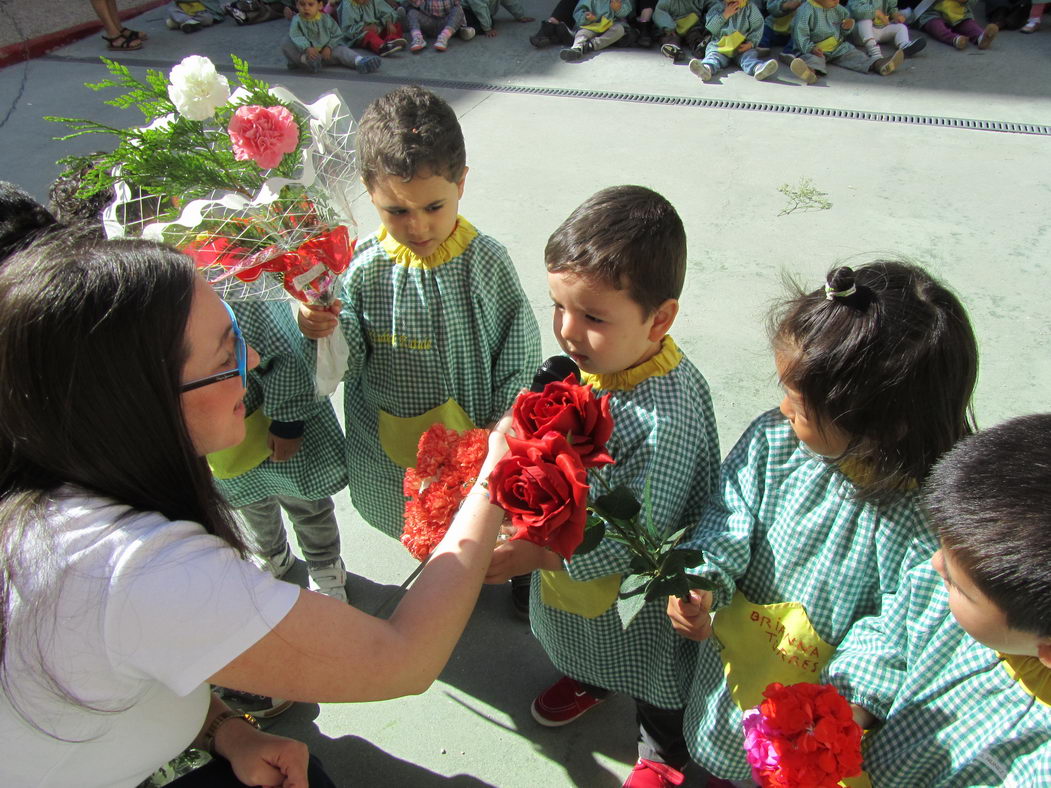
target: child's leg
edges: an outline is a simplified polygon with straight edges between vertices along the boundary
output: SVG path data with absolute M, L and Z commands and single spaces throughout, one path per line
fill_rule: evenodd
M 426 45 L 423 33 L 423 27 L 432 18 L 415 8 L 409 8 L 407 15 L 407 22 L 411 38 L 410 47 L 410 51 L 417 52 L 423 49 Z
M 937 17 L 924 24 L 922 29 L 930 36 L 941 42 L 951 46 L 955 46 L 958 35 L 951 29 L 941 17 Z
M 759 81 L 765 80 L 774 74 L 778 69 L 777 61 L 761 57 L 754 47 L 737 56 L 737 61 L 740 68 L 745 72 Z
M 819 74 L 823 75 L 827 74 L 827 62 L 825 58 L 818 56 L 812 53 L 807 53 L 801 54 L 793 58 L 790 64 L 790 70 L 807 84 L 814 84 L 817 80 Z
M 683 38 L 686 49 L 693 57 L 703 57 L 706 45 L 710 37 L 707 30 L 702 22 L 698 22 L 687 30 Z
M 580 28 L 575 33 L 573 43 L 571 48 L 576 49 L 584 49 L 595 36 L 596 34 L 591 30 Z
M 348 68 L 354 68 L 359 74 L 371 73 L 375 71 L 380 67 L 381 63 L 380 59 L 374 55 L 358 55 L 345 45 L 338 45 L 332 48 L 332 57 L 335 61 Z
M 292 42 L 290 38 L 286 37 L 281 46 L 281 50 L 286 59 L 289 68 L 298 68 L 304 65 L 302 61 L 304 53 L 301 49 Z
M 608 47 L 620 40 L 625 34 L 625 25 L 621 22 L 616 22 L 608 29 L 601 34 L 594 37 L 592 41 L 593 49 L 600 50 Z
M 314 500 L 307 500 L 294 497 L 280 496 L 270 500 L 275 500 L 287 512 L 300 547 L 309 569 L 331 565 L 340 559 L 340 538 L 334 503 L 331 497 Z
M 666 764 L 680 771 L 689 763 L 690 757 L 683 733 L 683 722 L 684 712 L 682 708 L 670 710 L 657 707 L 639 699 L 635 699 L 637 722 L 639 726 L 638 749 L 639 758 L 650 762 Z
M 956 33 L 966 36 L 967 39 L 979 46 L 980 49 L 987 49 L 1000 30 L 996 25 L 990 24 L 984 28 L 973 19 L 966 19 L 955 25 L 953 29 Z
M 404 41 L 404 29 L 400 22 L 391 22 L 383 32 L 383 39 L 385 42 L 396 41 Z
M 682 44 L 682 39 L 675 29 L 667 29 L 661 31 L 659 41 L 661 54 L 664 56 L 674 60 L 680 60 L 684 55 Z
M 280 499 L 275 495 L 239 508 L 237 511 L 251 535 L 255 553 L 265 560 L 269 560 L 281 557 L 287 547 L 287 539 L 281 515 Z M 274 576 L 281 576 L 277 571 Z
M 463 9 L 460 5 L 456 5 L 450 11 L 443 21 L 441 29 L 436 38 L 435 49 L 439 51 L 443 51 L 447 49 L 449 40 L 465 23 L 465 17 Z
M 849 51 L 831 60 L 831 62 L 838 66 L 861 73 L 867 73 L 871 70 L 873 65 L 879 58 L 865 53 L 855 47 L 851 47 Z
M 365 48 L 375 53 L 379 52 L 385 42 L 384 38 L 376 32 L 370 30 L 366 30 L 358 41 L 354 42 L 354 46 L 361 48 Z
M 858 19 L 856 23 L 857 34 L 867 54 L 874 57 L 881 57 L 882 53 L 878 44 L 877 34 L 875 30 L 873 20 L 869 19 Z
M 1047 3 L 1033 3 L 1030 10 L 1028 19 L 1024 26 L 1019 31 L 1023 33 L 1032 33 L 1038 31 L 1041 25 L 1041 20 L 1046 8 Z

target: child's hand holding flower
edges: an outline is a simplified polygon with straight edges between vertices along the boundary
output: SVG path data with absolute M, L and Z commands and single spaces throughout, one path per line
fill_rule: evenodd
M 693 589 L 690 594 L 690 599 L 687 603 L 677 596 L 669 596 L 666 611 L 674 630 L 681 636 L 689 640 L 702 641 L 711 636 L 712 620 L 709 612 L 713 601 L 712 592 Z

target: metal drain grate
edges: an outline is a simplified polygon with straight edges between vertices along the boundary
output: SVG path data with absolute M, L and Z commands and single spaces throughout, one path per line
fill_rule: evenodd
M 416 84 L 429 88 L 593 100 L 771 113 L 877 122 L 1017 134 L 1051 136 L 1051 126 L 1016 122 L 879 112 L 736 100 L 566 88 L 421 78 L 409 80 L 373 74 L 359 79 L 391 85 Z M 135 60 L 127 65 L 167 70 L 172 64 L 166 60 Z M 52 55 L 45 58 L 53 61 L 98 64 L 97 58 L 65 57 Z M 287 75 L 287 69 L 253 67 L 253 73 L 271 76 Z M 321 73 L 313 77 L 346 83 L 344 75 Z M 232 67 L 216 63 L 218 71 L 232 73 Z

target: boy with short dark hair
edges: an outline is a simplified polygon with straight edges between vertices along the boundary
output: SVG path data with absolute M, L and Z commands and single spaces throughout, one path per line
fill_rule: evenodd
M 403 473 L 415 464 L 418 439 L 435 422 L 457 430 L 493 425 L 529 383 L 540 361 L 540 336 L 534 316 L 505 247 L 475 228 L 457 212 L 468 170 L 462 132 L 454 111 L 443 99 L 413 85 L 396 90 L 369 104 L 357 129 L 358 160 L 363 181 L 384 226 L 358 244 L 343 286 L 343 300 L 326 309 L 300 307 L 300 326 L 304 334 L 315 339 L 331 334 L 338 324 L 349 347 L 349 368 L 344 379 L 349 487 L 353 504 L 369 524 L 397 539 L 404 527 Z
M 1051 784 L 1051 573 L 1051 413 L 1018 418 L 964 439 L 941 459 L 924 486 L 927 509 L 942 543 L 931 564 L 912 569 L 880 616 L 859 620 L 837 650 L 823 675 L 855 705 L 855 719 L 864 727 L 880 724 L 865 737 L 864 766 L 874 786 L 1034 786 Z
M 576 209 L 549 239 L 544 255 L 554 312 L 554 332 L 561 347 L 582 369 L 582 380 L 600 394 L 609 391 L 614 430 L 607 447 L 616 463 L 607 470 L 589 472 L 605 480 L 598 489 L 626 487 L 649 505 L 643 510 L 665 537 L 699 520 L 701 510 L 716 483 L 720 459 L 714 412 L 706 380 L 667 334 L 677 314 L 686 268 L 686 239 L 682 222 L 673 207 L 659 194 L 635 185 L 602 189 Z M 524 541 L 507 541 L 496 548 L 487 582 L 501 582 L 508 576 L 534 570 L 529 611 L 533 630 L 557 668 L 567 674 L 532 701 L 532 716 L 543 726 L 567 725 L 615 691 L 633 696 L 641 729 L 639 759 L 625 786 L 657 785 L 653 780 L 674 777 L 690 759 L 681 733 L 683 699 L 676 653 L 677 639 L 665 618 L 663 600 L 647 603 L 625 630 L 617 608 L 621 583 L 631 572 L 631 558 L 624 546 L 606 537 L 594 550 L 565 561 L 554 553 Z

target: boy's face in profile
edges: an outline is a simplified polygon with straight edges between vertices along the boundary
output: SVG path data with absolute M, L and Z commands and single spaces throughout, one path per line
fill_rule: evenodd
M 1039 656 L 1038 649 L 1040 638 L 1035 634 L 1009 627 L 1004 612 L 980 590 L 968 573 L 954 557 L 953 551 L 943 546 L 931 559 L 932 566 L 942 578 L 948 593 L 951 613 L 961 627 L 974 639 L 992 649 L 1004 654 Z
M 467 167 L 458 182 L 449 181 L 442 175 L 420 173 L 407 182 L 393 176 L 378 176 L 369 191 L 373 203 L 379 213 L 381 221 L 395 240 L 407 247 L 420 258 L 427 258 L 451 235 L 457 224 L 458 204 L 463 194 Z
M 660 342 L 671 321 L 664 319 L 664 310 L 672 299 L 647 318 L 641 306 L 631 298 L 627 289 L 615 289 L 599 281 L 566 272 L 548 272 L 548 281 L 553 307 L 553 330 L 561 348 L 586 372 L 600 374 L 616 373 L 641 364 L 660 351 Z

